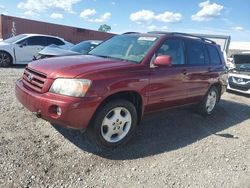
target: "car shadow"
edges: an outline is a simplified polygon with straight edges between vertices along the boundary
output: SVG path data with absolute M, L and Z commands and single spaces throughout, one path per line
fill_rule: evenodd
M 250 98 L 250 95 L 248 94 L 241 93 L 236 91 L 231 90 L 227 90 L 228 93 L 233 94 L 244 97 L 249 98 Z
M 238 139 L 237 135 L 233 135 L 226 132 L 224 133 L 217 133 L 244 121 L 250 118 L 250 106 L 226 100 L 221 100 L 214 113 L 208 117 L 204 117 L 194 112 L 193 108 L 189 107 L 181 109 L 161 112 L 145 117 L 132 139 L 129 143 L 114 150 L 110 151 L 103 150 L 96 147 L 91 144 L 86 140 L 86 136 L 82 135 L 79 131 L 69 130 L 55 125 L 54 128 L 62 134 L 68 140 L 81 149 L 99 156 L 112 160 L 127 160 L 141 158 L 163 153 L 166 152 L 179 149 L 212 135 L 230 139 Z

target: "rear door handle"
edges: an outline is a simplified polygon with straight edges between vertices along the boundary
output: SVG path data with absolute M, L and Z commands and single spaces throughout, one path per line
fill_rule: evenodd
M 182 74 L 186 75 L 187 74 L 187 70 L 185 69 L 184 69 L 180 72 L 182 72 Z

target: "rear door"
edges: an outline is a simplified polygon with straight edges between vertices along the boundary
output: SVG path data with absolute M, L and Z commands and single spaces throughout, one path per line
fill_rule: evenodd
M 190 102 L 195 103 L 202 99 L 202 98 L 206 93 L 208 89 L 209 85 L 210 77 L 211 67 L 209 63 L 209 56 L 204 42 L 198 40 L 190 39 L 185 39 L 186 63 L 187 61 L 186 78 L 186 86 L 188 90 L 188 95 Z
M 182 40 L 174 38 L 170 38 L 165 41 L 156 53 L 155 56 L 156 57 L 160 55 L 170 55 L 172 58 L 172 67 L 152 67 L 151 70 L 150 87 L 148 93 L 148 104 L 145 111 L 154 111 L 159 109 L 182 105 L 188 103 L 187 98 L 187 91 L 185 78 L 185 74 L 184 70 L 186 70 L 185 58 L 184 51 L 184 44 Z

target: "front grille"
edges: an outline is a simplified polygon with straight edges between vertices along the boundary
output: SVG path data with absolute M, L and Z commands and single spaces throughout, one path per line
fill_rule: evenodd
M 42 92 L 47 76 L 44 74 L 38 72 L 27 67 L 24 72 L 23 77 L 23 81 L 25 85 L 34 90 L 40 93 Z

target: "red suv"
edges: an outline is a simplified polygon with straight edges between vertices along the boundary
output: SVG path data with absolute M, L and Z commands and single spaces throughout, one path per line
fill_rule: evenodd
M 39 60 L 28 64 L 21 79 L 16 82 L 16 96 L 21 103 L 31 111 L 36 113 L 40 117 L 54 124 L 76 129 L 86 130 L 89 138 L 100 147 L 113 148 L 125 143 L 130 139 L 141 120 L 143 115 L 160 110 L 185 105 L 196 104 L 200 112 L 205 115 L 211 114 L 225 89 L 227 84 L 227 72 L 223 56 L 219 47 L 213 41 L 199 37 L 180 33 L 170 33 L 152 32 L 147 34 L 136 33 L 128 33 L 116 36 L 104 42 L 91 51 L 88 55 L 63 57 Z

